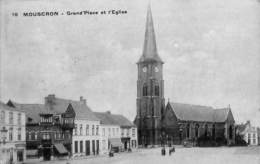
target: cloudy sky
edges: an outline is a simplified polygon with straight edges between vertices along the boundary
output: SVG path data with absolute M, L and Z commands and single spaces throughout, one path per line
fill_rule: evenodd
M 113 113 L 121 113 L 133 120 L 136 113 L 136 92 L 137 70 L 136 63 L 141 55 L 144 37 L 146 12 L 148 1 L 133 0 L 129 1 L 123 0 L 76 0 L 72 1 L 48 0 L 0 0 L 1 4 L 1 36 L 1 100 L 5 102 L 9 99 L 23 103 L 43 103 L 43 97 L 53 93 L 58 97 L 78 100 L 80 96 L 84 96 L 87 100 L 88 105 L 95 111 L 105 111 L 109 110 Z M 158 51 L 164 62 L 165 99 L 170 101 L 213 106 L 217 108 L 226 107 L 230 104 L 237 123 L 243 122 L 249 119 L 254 123 L 260 126 L 260 2 L 256 0 L 196 0 L 169 0 L 161 1 L 151 0 Z M 15 17 L 11 16 L 12 12 L 45 11 L 57 11 L 62 12 L 83 10 L 95 11 L 110 10 L 126 10 L 128 14 L 120 15 L 96 15 L 45 17 L 25 17 L 21 16 Z

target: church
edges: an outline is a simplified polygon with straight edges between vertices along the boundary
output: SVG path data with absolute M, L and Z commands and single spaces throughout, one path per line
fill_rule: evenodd
M 207 106 L 170 102 L 165 103 L 164 92 L 163 67 L 164 62 L 160 57 L 157 50 L 156 40 L 151 9 L 150 4 L 147 11 L 145 35 L 142 55 L 137 63 L 138 72 L 137 89 L 137 97 L 136 101 L 137 107 L 136 116 L 134 121 L 138 129 L 138 141 L 140 146 L 155 146 L 169 144 L 184 144 L 188 142 L 195 146 L 201 146 L 206 145 L 210 146 L 231 145 L 235 143 L 235 121 L 230 106 L 221 109 L 217 109 Z

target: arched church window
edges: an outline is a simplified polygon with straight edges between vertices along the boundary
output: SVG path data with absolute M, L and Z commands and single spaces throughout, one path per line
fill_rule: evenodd
M 195 136 L 198 137 L 199 137 L 199 125 L 197 123 L 195 126 Z
M 190 136 L 190 124 L 187 124 L 186 129 L 186 137 L 189 138 Z
M 159 96 L 159 85 L 157 83 L 155 86 L 155 96 Z
M 146 83 L 143 85 L 143 96 L 147 96 L 148 94 L 148 87 Z
M 233 137 L 233 129 L 232 125 L 230 125 L 229 130 L 229 139 L 232 139 Z
M 205 128 L 205 136 L 209 135 L 208 134 L 208 125 L 206 123 Z
M 213 124 L 212 129 L 212 136 L 214 140 L 215 138 L 215 124 Z

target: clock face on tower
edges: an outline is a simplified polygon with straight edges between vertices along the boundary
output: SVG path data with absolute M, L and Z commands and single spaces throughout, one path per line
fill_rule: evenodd
M 157 67 L 154 68 L 155 72 L 159 72 L 159 68 Z
M 143 67 L 142 71 L 143 69 L 143 72 L 147 72 L 147 67 Z

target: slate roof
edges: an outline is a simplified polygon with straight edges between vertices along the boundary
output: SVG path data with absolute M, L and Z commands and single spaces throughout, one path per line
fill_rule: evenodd
M 94 112 L 96 116 L 100 119 L 101 123 L 101 124 L 110 125 L 119 125 L 121 127 L 131 127 L 135 126 L 134 124 L 125 117 L 122 115 L 111 114 L 107 112 Z
M 70 100 L 66 99 L 62 99 L 56 97 L 51 99 L 51 103 L 47 103 L 49 104 L 45 106 L 47 106 L 49 110 L 56 112 L 57 114 L 60 113 L 64 113 L 67 109 L 69 105 L 70 104 L 71 104 L 76 114 L 75 119 L 83 119 L 93 121 L 99 121 L 99 120 L 92 111 L 89 106 L 86 105 L 79 101 Z
M 230 108 L 215 109 L 209 106 L 205 106 L 188 104 L 179 103 L 175 103 L 169 102 L 170 105 L 176 115 L 177 118 L 184 121 L 193 121 L 212 122 L 225 122 L 227 119 Z
M 40 115 L 38 114 L 45 113 L 49 113 L 46 108 L 44 104 L 22 104 L 9 100 L 8 104 L 9 103 L 12 103 L 16 109 L 20 111 L 25 112 L 27 118 L 31 118 L 33 120 L 29 123 L 36 123 L 40 122 Z M 28 119 L 26 119 L 26 122 L 28 122 Z

